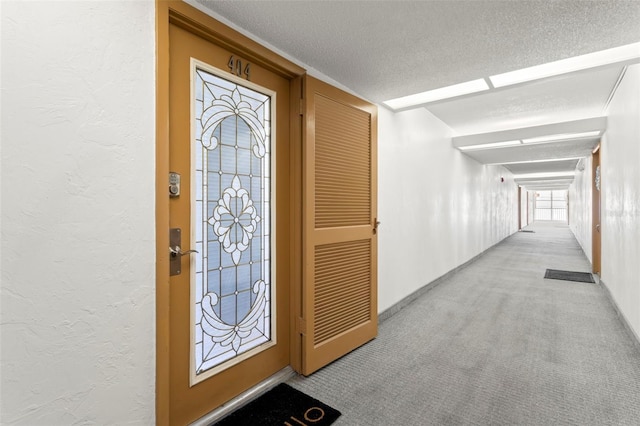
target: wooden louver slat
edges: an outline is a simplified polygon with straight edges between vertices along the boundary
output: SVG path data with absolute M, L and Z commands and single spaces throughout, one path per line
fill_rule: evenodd
M 315 252 L 315 279 L 316 297 L 314 303 L 314 344 L 317 345 L 354 327 L 369 319 L 371 306 L 370 284 L 371 280 L 370 271 L 371 248 L 369 240 L 362 240 L 317 246 Z
M 316 102 L 315 181 L 316 185 L 315 202 L 315 228 L 321 228 L 371 224 L 371 206 L 370 115 L 363 111 L 322 96 L 317 96 Z

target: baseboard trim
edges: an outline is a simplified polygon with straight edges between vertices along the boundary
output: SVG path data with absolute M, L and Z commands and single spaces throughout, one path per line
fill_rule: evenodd
M 513 234 L 509 235 L 464 263 L 451 270 L 410 294 L 382 312 L 378 314 L 378 322 L 381 323 L 387 320 L 396 314 L 416 300 L 428 292 L 470 265 L 509 238 L 518 233 L 519 232 L 514 232 Z
M 193 422 L 190 426 L 206 426 L 221 419 L 227 415 L 245 405 L 271 389 L 277 385 L 286 381 L 296 375 L 295 371 L 289 366 L 288 366 L 273 375 L 230 401 Z
M 598 283 L 603 290 L 615 311 L 618 318 L 629 335 L 635 347 L 640 351 L 640 338 L 631 326 L 624 314 L 620 309 L 607 285 L 598 277 L 597 279 Z

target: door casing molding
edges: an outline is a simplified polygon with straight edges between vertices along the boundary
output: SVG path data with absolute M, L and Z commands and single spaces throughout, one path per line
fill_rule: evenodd
M 600 147 L 599 143 L 592 153 L 592 171 L 591 178 L 592 200 L 592 256 L 592 273 L 600 275 L 601 273 L 601 261 L 602 257 L 601 246 L 601 233 L 602 229 L 601 206 L 602 199 L 601 197 L 602 183 L 600 182 L 600 189 L 597 188 L 595 181 L 597 172 L 600 173 L 600 180 L 602 173 L 597 169 L 601 166 Z

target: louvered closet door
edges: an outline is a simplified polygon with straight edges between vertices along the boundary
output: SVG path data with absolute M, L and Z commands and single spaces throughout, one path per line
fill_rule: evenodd
M 375 106 L 308 76 L 305 83 L 304 176 L 303 245 L 303 373 L 307 375 L 372 339 L 377 335 L 377 305 L 376 158 L 377 110 Z

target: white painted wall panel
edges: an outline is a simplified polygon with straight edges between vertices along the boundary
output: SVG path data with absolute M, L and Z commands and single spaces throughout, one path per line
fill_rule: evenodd
M 640 336 L 640 265 L 640 175 L 640 95 L 640 65 L 634 65 L 629 67 L 609 107 L 607 130 L 603 137 L 601 145 L 601 168 L 602 172 L 601 213 L 602 245 L 601 278 L 610 291 L 622 314 L 635 332 L 636 336 Z M 584 170 L 576 170 L 576 178 L 570 189 L 570 226 L 588 258 L 592 261 L 592 243 L 591 228 L 592 224 L 591 201 L 592 166 L 590 157 L 584 163 Z
M 592 161 L 590 157 L 581 161 L 580 165 L 576 170 L 575 178 L 569 189 L 569 226 L 582 248 L 589 261 L 592 262 L 592 183 Z
M 527 193 L 526 189 L 522 188 L 521 192 L 520 205 L 520 222 L 521 228 L 525 228 L 528 224 L 527 205 Z
M 640 174 L 640 63 L 629 67 L 610 105 L 608 117 L 608 127 L 603 139 L 601 151 L 602 197 L 602 279 L 610 290 L 615 301 L 637 335 L 640 336 Z
M 2 178 L 1 387 L 0 423 L 22 425 L 118 424 L 154 424 L 155 387 L 155 261 L 154 196 L 155 114 L 154 3 L 149 1 L 2 2 L 2 164 Z
M 412 293 L 500 241 L 517 230 L 517 187 L 509 171 L 502 167 L 482 165 L 451 147 L 451 130 L 424 108 L 395 114 L 383 107 L 379 107 L 379 218 L 382 222 L 379 235 L 379 312 L 383 311 Z

